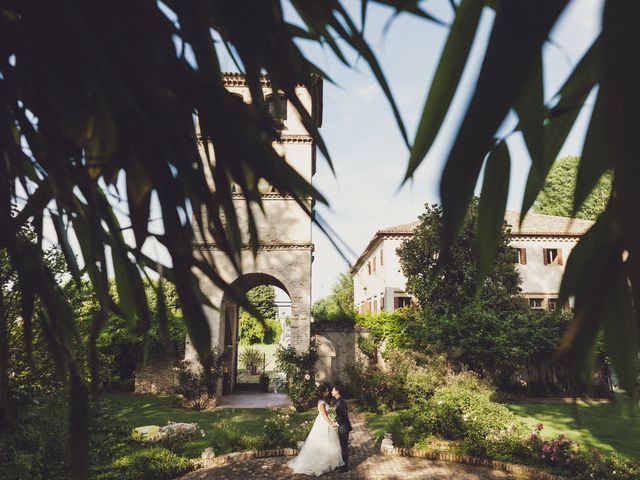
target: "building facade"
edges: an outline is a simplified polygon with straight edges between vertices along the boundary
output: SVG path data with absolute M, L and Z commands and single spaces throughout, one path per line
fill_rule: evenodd
M 513 249 L 513 257 L 522 279 L 522 295 L 527 298 L 531 307 L 535 309 L 554 308 L 567 258 L 583 234 L 593 225 L 592 221 L 532 213 L 527 214 L 522 225 L 519 225 L 519 212 L 507 211 L 504 218 L 511 227 L 510 244 Z M 396 251 L 402 242 L 412 237 L 419 221 L 406 224 L 379 230 L 373 237 L 354 265 L 351 272 L 354 282 L 354 304 L 357 311 L 361 313 L 385 311 L 389 312 L 416 302 L 406 291 L 406 278 L 402 272 Z M 574 307 L 571 299 L 568 308 Z

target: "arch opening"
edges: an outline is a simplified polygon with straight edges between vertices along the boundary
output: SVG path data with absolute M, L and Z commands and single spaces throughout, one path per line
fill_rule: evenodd
M 233 284 L 248 295 L 250 301 L 265 318 L 265 325 L 261 323 L 227 294 L 222 297 L 220 331 L 221 346 L 230 351 L 223 369 L 221 394 L 226 395 L 238 392 L 256 392 L 273 391 L 273 381 L 276 376 L 275 352 L 279 344 L 290 344 L 291 298 L 288 289 L 279 279 L 264 273 L 248 273 L 237 279 Z

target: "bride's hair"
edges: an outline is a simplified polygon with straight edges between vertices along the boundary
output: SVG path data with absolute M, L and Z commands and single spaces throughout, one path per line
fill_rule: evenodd
M 319 384 L 317 388 L 317 394 L 319 399 L 323 399 L 324 397 L 324 393 L 330 390 L 328 384 L 327 384 L 323 382 Z

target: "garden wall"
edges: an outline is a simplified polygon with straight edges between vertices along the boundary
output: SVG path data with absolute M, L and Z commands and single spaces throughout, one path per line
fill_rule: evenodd
M 356 359 L 362 360 L 366 358 L 359 349 L 357 340 L 358 336 L 365 336 L 369 333 L 363 328 L 357 326 L 323 322 L 324 323 L 312 323 L 312 334 L 318 348 L 318 360 L 316 364 L 316 377 L 318 381 L 349 383 L 348 368 L 353 365 Z
M 168 354 L 148 359 L 146 363 L 139 364 L 136 370 L 134 388 L 135 393 L 173 393 L 176 385 L 177 385 L 176 374 L 173 369 L 175 365 L 174 355 Z

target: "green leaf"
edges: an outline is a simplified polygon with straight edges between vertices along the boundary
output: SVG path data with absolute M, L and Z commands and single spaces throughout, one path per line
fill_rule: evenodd
M 603 104 L 602 96 L 600 92 L 597 98 L 589 127 L 585 139 L 582 155 L 578 167 L 574 197 L 572 216 L 575 216 L 584 202 L 607 170 L 612 167 L 607 150 L 605 115 Z
M 151 192 L 151 184 L 150 180 L 142 168 L 138 163 L 134 163 L 127 171 L 126 175 L 127 193 L 127 197 L 131 222 L 136 242 L 137 248 L 142 248 L 144 242 L 148 235 L 148 226 L 150 210 Z
M 66 229 L 62 219 L 60 216 L 52 212 L 50 216 L 56 232 L 60 246 L 70 271 L 70 272 L 78 285 L 81 280 L 80 268 L 79 270 L 76 256 L 69 242 L 67 229 Z
M 493 144 L 493 138 L 508 112 L 521 95 L 539 56 L 540 49 L 551 28 L 566 5 L 567 1 L 548 0 L 541 2 L 517 1 L 501 2 L 497 15 L 475 91 L 450 153 L 442 175 L 440 192 L 443 208 L 443 251 L 447 250 L 457 236 L 471 199 L 484 158 Z M 443 263 L 447 257 L 443 255 Z
M 522 131 L 523 136 L 534 164 L 541 164 L 544 160 L 544 113 L 545 115 L 543 81 L 542 56 L 541 51 L 527 83 L 524 87 L 523 93 L 515 106 L 519 119 L 518 129 Z
M 484 5 L 484 1 L 474 0 L 463 0 L 458 9 L 431 85 L 418 127 L 413 145 L 411 149 L 409 161 L 404 181 L 410 178 L 422 161 L 434 142 L 448 111 L 466 64 Z
M 559 99 L 554 107 L 548 110 L 544 128 L 544 155 L 541 163 L 536 163 L 537 157 L 532 157 L 533 161 L 526 184 L 521 211 L 521 221 L 533 204 L 543 186 L 547 175 L 574 124 L 577 117 L 587 97 L 595 85 L 601 78 L 601 41 L 600 36 L 585 54 L 562 87 L 557 95 Z
M 501 235 L 503 225 L 509 187 L 510 171 L 510 159 L 509 150 L 506 142 L 502 140 L 490 153 L 487 160 L 479 206 L 477 226 L 476 252 L 477 266 L 476 294 L 480 294 L 480 289 L 486 276 L 491 269 Z
M 637 363 L 638 347 L 638 332 L 634 316 L 628 280 L 619 262 L 613 269 L 611 264 L 610 269 L 614 275 L 609 281 L 603 283 L 603 295 L 600 300 L 603 308 L 603 319 L 605 340 L 608 347 L 607 352 L 621 385 L 630 396 L 635 398 L 637 391 L 637 381 L 638 367 Z M 619 255 L 617 261 L 621 262 Z
M 136 306 L 135 295 L 131 275 L 139 275 L 129 260 L 126 251 L 122 245 L 114 245 L 112 248 L 112 257 L 117 288 L 119 305 L 125 316 L 125 320 L 130 331 L 134 331 L 136 327 Z

